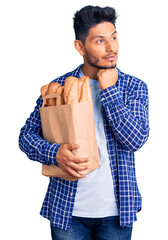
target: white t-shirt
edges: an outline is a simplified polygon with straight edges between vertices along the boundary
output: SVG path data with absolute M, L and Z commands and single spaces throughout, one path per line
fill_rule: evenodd
M 90 79 L 90 83 L 91 87 L 93 102 L 95 126 L 96 137 L 99 151 L 100 159 L 100 167 L 87 175 L 86 177 L 78 180 L 77 192 L 75 198 L 73 213 L 72 215 L 75 216 L 83 217 L 98 218 L 112 216 L 118 216 L 118 211 L 115 199 L 113 181 L 111 172 L 106 144 L 106 140 L 104 130 L 103 118 L 102 113 L 102 109 L 101 111 L 102 105 L 99 96 L 100 89 L 98 81 Z M 83 77 L 82 71 L 79 77 Z

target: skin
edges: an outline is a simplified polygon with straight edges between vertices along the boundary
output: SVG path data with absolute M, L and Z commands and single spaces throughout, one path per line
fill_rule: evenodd
M 91 28 L 87 37 L 84 44 L 79 40 L 74 40 L 74 46 L 81 56 L 83 56 L 84 61 L 84 65 L 82 69 L 82 73 L 86 76 L 88 76 L 92 79 L 99 81 L 100 89 L 103 90 L 111 86 L 115 85 L 118 79 L 118 72 L 116 68 L 118 53 L 119 46 L 117 38 L 117 33 L 116 29 L 112 23 L 107 22 L 103 22 Z M 62 144 L 59 148 L 57 152 L 57 157 L 56 155 L 58 166 L 61 168 L 69 175 L 75 177 L 82 178 L 87 175 L 80 175 L 77 171 L 87 170 L 89 165 L 88 158 L 80 158 L 79 156 L 75 156 L 72 151 L 80 147 L 79 145 L 75 144 Z M 84 166 L 79 166 L 79 163 L 84 163 Z
M 75 40 L 74 45 L 77 50 L 83 57 L 84 61 L 84 65 L 82 69 L 83 74 L 90 77 L 92 79 L 98 80 L 101 90 L 109 87 L 115 85 L 118 79 L 118 72 L 116 68 L 117 61 L 118 57 L 118 52 L 119 46 L 117 38 L 117 33 L 116 29 L 112 23 L 107 22 L 103 22 L 91 28 L 87 37 L 86 36 L 85 44 L 78 40 Z
M 79 178 L 82 178 L 86 176 L 87 175 L 82 175 L 78 173 L 78 171 L 87 170 L 89 166 L 88 161 L 89 161 L 88 158 L 82 158 L 73 154 L 72 151 L 78 149 L 80 145 L 76 144 L 61 144 L 57 152 L 57 156 L 56 157 L 58 165 L 63 171 L 67 173 L 67 175 Z M 78 165 L 82 163 L 85 166 L 80 166 Z

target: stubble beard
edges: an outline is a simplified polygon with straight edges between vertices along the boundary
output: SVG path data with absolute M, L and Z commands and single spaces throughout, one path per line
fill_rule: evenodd
M 85 49 L 86 53 L 87 62 L 92 66 L 99 69 L 112 69 L 116 68 L 116 66 L 118 65 L 114 64 L 111 66 L 102 66 L 97 63 L 99 62 L 98 58 L 95 57 L 90 55 L 89 53 L 88 55 L 88 53 Z M 112 61 L 111 62 L 112 64 Z

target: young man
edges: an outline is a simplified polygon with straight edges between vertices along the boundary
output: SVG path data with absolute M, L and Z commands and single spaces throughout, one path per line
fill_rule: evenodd
M 80 240 L 84 239 L 129 240 L 131 237 L 133 222 L 136 221 L 136 212 L 140 211 L 141 207 L 141 196 L 137 184 L 135 170 L 134 152 L 141 148 L 148 138 L 149 131 L 148 116 L 148 92 L 146 84 L 140 80 L 124 73 L 116 67 L 118 55 L 118 47 L 117 32 L 115 27 L 116 13 L 114 9 L 109 7 L 102 8 L 98 7 L 88 6 L 75 13 L 74 26 L 76 38 L 74 44 L 76 49 L 83 57 L 84 63 L 74 70 L 54 80 L 64 85 L 64 81 L 66 77 L 71 76 L 81 77 L 85 75 L 89 76 L 91 86 L 93 101 L 96 136 L 100 157 L 100 167 L 94 171 L 83 177 L 77 172 L 84 169 L 77 163 L 88 162 L 88 158 L 81 158 L 73 155 L 71 151 L 81 146 L 73 144 L 52 144 L 46 141 L 42 137 L 42 133 L 39 109 L 42 104 L 42 96 L 37 100 L 37 104 L 33 112 L 27 120 L 25 125 L 21 130 L 19 141 L 20 147 L 27 155 L 30 159 L 48 165 L 52 163 L 58 166 L 71 175 L 80 178 L 77 182 L 73 182 L 51 177 L 40 215 L 50 220 L 52 237 L 54 239 L 63 239 Z

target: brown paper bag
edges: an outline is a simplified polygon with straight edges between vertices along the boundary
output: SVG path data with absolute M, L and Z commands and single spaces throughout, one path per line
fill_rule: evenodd
M 95 137 L 95 129 L 94 120 L 93 105 L 92 101 L 87 101 L 74 104 L 60 105 L 59 106 L 45 107 L 45 103 L 47 99 L 52 98 L 61 97 L 57 94 L 53 94 L 51 95 L 47 95 L 43 101 L 43 105 L 40 109 L 41 120 L 42 126 L 43 136 L 46 141 L 53 143 L 61 144 L 68 143 L 75 143 L 81 146 L 76 150 L 72 151 L 72 153 L 81 157 L 89 157 L 90 162 L 89 165 L 89 169 L 86 171 L 81 171 L 80 174 L 86 174 L 98 168 L 99 166 L 99 155 L 96 138 Z M 43 164 L 42 167 L 42 174 L 46 176 L 57 177 L 68 180 L 75 181 L 77 180 L 77 178 L 71 177 L 65 173 L 62 169 L 52 164 L 48 166 Z

